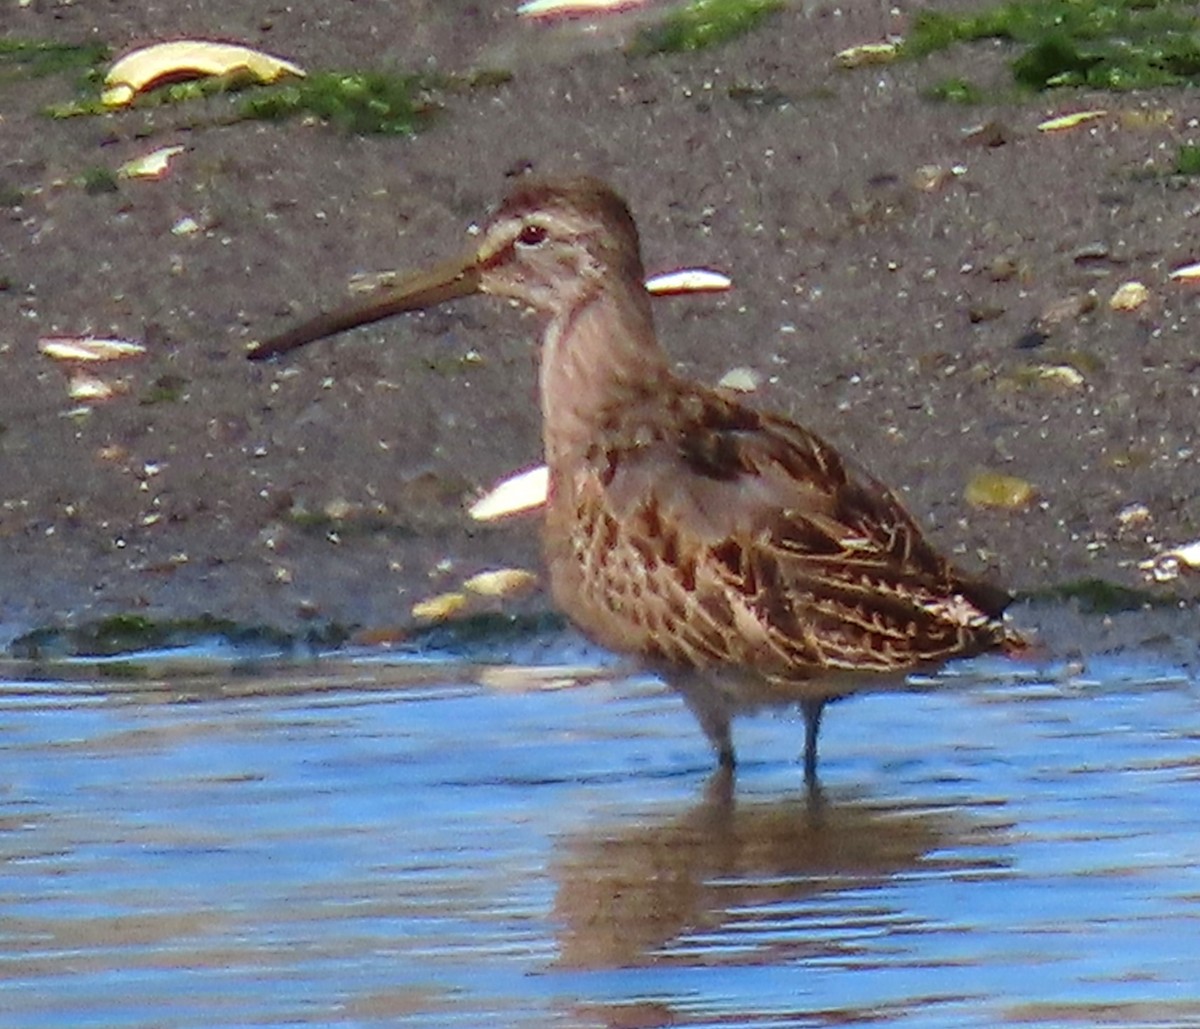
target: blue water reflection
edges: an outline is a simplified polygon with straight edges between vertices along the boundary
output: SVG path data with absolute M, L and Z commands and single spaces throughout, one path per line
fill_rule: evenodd
M 737 725 L 743 763 L 735 790 L 711 774 L 708 747 L 680 703 L 651 680 L 597 670 L 580 686 L 569 672 L 381 659 L 378 654 L 253 670 L 149 662 L 123 679 L 85 667 L 48 674 L 13 665 L 0 689 L 0 1025 L 200 1026 L 266 1024 L 472 1026 L 829 1025 L 993 1025 L 1000 1022 L 1200 1025 L 1200 974 L 1192 954 L 1200 934 L 1200 695 L 1195 674 L 1148 654 L 1074 668 L 975 663 L 934 678 L 916 692 L 858 696 L 834 708 L 822 738 L 824 796 L 806 796 L 797 763 L 800 724 L 769 715 Z

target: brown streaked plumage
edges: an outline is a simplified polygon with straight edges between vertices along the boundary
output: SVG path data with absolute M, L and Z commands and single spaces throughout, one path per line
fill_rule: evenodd
M 354 326 L 477 291 L 512 298 L 550 317 L 541 348 L 540 387 L 545 452 L 550 474 L 544 543 L 553 594 L 560 607 L 589 637 L 615 651 L 639 656 L 684 695 L 727 768 L 735 763 L 729 721 L 739 711 L 764 705 L 798 705 L 806 717 L 805 771 L 815 777 L 816 737 L 823 706 L 865 676 L 901 673 L 922 665 L 1002 647 L 1011 639 L 1000 620 L 1008 594 L 962 575 L 931 547 L 896 497 L 874 478 L 849 466 L 830 445 L 794 422 L 751 408 L 674 373 L 655 335 L 635 224 L 624 202 L 604 183 L 582 178 L 565 181 L 527 181 L 512 193 L 486 225 L 479 248 L 461 260 L 402 284 L 367 305 L 319 317 L 251 350 L 251 358 L 269 357 Z

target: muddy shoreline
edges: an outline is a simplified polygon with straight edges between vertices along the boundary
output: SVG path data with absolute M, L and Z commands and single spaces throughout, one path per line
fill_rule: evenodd
M 434 123 L 415 137 L 355 136 L 305 121 L 220 124 L 172 107 L 52 122 L 40 112 L 72 89 L 61 76 L 6 81 L 0 100 L 5 207 L 0 212 L 2 348 L 8 388 L 0 399 L 0 622 L 6 640 L 38 626 L 76 625 L 130 612 L 158 621 L 210 616 L 297 633 L 319 624 L 383 630 L 408 624 L 412 605 L 489 566 L 539 567 L 536 518 L 480 527 L 464 511 L 481 489 L 539 459 L 532 318 L 482 300 L 381 324 L 261 367 L 244 361 L 245 345 L 345 299 L 352 275 L 422 265 L 454 254 L 516 173 L 588 173 L 612 180 L 637 214 L 649 271 L 696 264 L 726 270 L 737 284 L 729 295 L 659 300 L 659 330 L 682 371 L 709 381 L 744 365 L 764 378 L 753 400 L 803 421 L 897 488 L 936 542 L 964 566 L 1028 593 L 1092 578 L 1193 602 L 1196 583 L 1149 584 L 1138 565 L 1159 548 L 1200 538 L 1197 437 L 1200 366 L 1193 329 L 1200 293 L 1169 280 L 1169 270 L 1196 259 L 1197 179 L 1169 174 L 1177 146 L 1195 144 L 1197 99 L 1179 89 L 1116 95 L 1061 91 L 967 108 L 924 98 L 929 82 L 958 73 L 993 82 L 1006 76 L 1004 47 L 978 44 L 920 62 L 844 72 L 830 58 L 840 48 L 900 31 L 913 5 L 844 12 L 824 4 L 790 6 L 760 30 L 710 52 L 633 59 L 618 48 L 626 22 L 546 28 L 521 23 L 507 7 L 464 2 L 342 5 L 331 1 L 254 16 L 228 0 L 187 5 L 31 5 L 6 14 L 3 37 L 106 42 L 116 53 L 149 40 L 191 35 L 239 39 L 311 67 L 506 68 L 511 78 L 445 97 Z M 140 340 L 148 353 L 111 373 L 119 393 L 104 403 L 72 402 L 63 370 L 38 351 L 40 337 L 91 334 Z M 85 174 L 167 144 L 185 147 L 164 179 L 85 189 Z M 969 505 L 964 487 L 980 469 L 1016 476 L 1034 485 L 1035 502 L 1015 511 Z M 1169 607 L 1135 616 L 1133 635 L 1187 634 L 1195 613 Z M 1043 118 L 1092 106 L 1112 114 L 1081 129 L 1052 135 L 1036 130 Z M 1135 312 L 1111 309 L 1110 296 L 1132 279 L 1148 286 L 1151 299 Z M 1097 646 L 1117 631 L 1094 620 Z

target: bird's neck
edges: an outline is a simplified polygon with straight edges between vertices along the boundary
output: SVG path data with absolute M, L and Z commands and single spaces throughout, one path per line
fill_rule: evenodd
M 672 375 L 655 333 L 648 295 L 640 289 L 636 290 L 600 290 L 584 296 L 555 314 L 546 331 L 541 354 L 540 387 L 546 459 L 552 469 L 583 455 L 600 436 L 624 396 L 644 392 L 658 381 L 666 382 Z

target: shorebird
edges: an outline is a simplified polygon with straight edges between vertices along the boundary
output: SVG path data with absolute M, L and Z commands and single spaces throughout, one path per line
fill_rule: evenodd
M 767 706 L 798 706 L 805 719 L 804 772 L 810 785 L 816 781 L 817 736 L 825 703 L 880 678 L 1010 645 L 1018 640 L 1001 621 L 1008 593 L 960 573 L 931 546 L 895 494 L 812 432 L 784 417 L 758 410 L 676 374 L 655 332 L 635 222 L 623 200 L 602 181 L 528 180 L 517 186 L 484 226 L 477 249 L 433 271 L 415 275 L 372 301 L 317 317 L 250 349 L 251 359 L 267 358 L 346 329 L 469 294 L 483 293 L 518 301 L 548 318 L 541 345 L 539 383 L 548 489 L 543 543 L 552 593 L 563 612 L 590 638 L 612 651 L 635 656 L 683 695 L 727 770 L 736 764 L 730 724 L 735 714 Z

